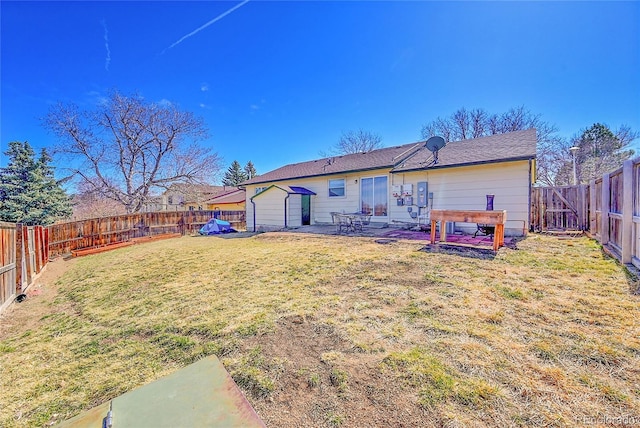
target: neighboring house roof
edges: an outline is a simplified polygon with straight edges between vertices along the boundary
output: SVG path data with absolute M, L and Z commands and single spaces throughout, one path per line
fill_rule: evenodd
M 241 185 L 257 184 L 289 179 L 329 175 L 351 172 L 388 168 L 393 172 L 402 172 L 486 163 L 536 158 L 536 133 L 534 129 L 484 137 L 448 143 L 438 152 L 438 163 L 433 165 L 433 153 L 425 147 L 425 141 L 360 153 L 344 155 L 287 165 L 245 181 Z
M 207 204 L 232 204 L 241 203 L 245 202 L 245 195 L 246 191 L 243 189 L 235 189 L 235 190 L 221 194 L 217 195 L 214 197 L 206 201 Z
M 303 187 L 297 186 L 291 186 L 271 185 L 257 194 L 250 198 L 252 200 L 256 197 L 261 195 L 272 188 L 276 188 L 285 192 L 289 194 L 289 195 L 293 194 L 308 195 L 316 195 L 316 193 L 310 190 Z
M 225 186 L 218 186 L 206 184 L 198 184 L 178 183 L 174 183 L 169 186 L 164 193 L 172 192 L 187 193 L 219 193 L 225 189 Z
M 164 195 L 183 195 L 187 203 L 193 202 L 198 199 L 214 197 L 224 193 L 228 193 L 237 190 L 237 187 L 227 186 L 205 185 L 177 183 L 178 184 L 172 184 L 164 193 Z

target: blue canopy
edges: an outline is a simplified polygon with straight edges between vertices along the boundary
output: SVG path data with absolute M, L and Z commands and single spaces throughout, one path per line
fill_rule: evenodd
M 226 221 L 213 218 L 206 223 L 198 232 L 202 235 L 211 235 L 225 233 L 232 233 L 237 231 L 230 227 L 230 223 Z

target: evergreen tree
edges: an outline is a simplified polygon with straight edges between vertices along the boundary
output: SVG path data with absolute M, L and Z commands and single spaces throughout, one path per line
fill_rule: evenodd
M 572 145 L 579 148 L 576 154 L 577 173 L 579 183 L 585 184 L 592 180 L 600 177 L 605 173 L 610 172 L 622 166 L 623 162 L 634 155 L 634 151 L 629 148 L 632 141 L 637 137 L 637 133 L 624 126 L 618 132 L 614 133 L 606 124 L 596 123 L 589 128 L 583 130 L 580 136 L 572 138 Z
M 60 183 L 54 179 L 54 169 L 50 166 L 51 158 L 43 148 L 39 159 L 35 160 L 35 152 L 28 142 L 10 142 L 8 151 L 4 153 L 9 157 L 8 167 L 0 168 L 0 220 L 4 221 L 22 223 L 29 225 L 48 225 L 59 219 L 69 217 L 72 212 L 70 201 L 64 190 L 60 187 Z
M 234 160 L 231 165 L 225 173 L 224 177 L 222 181 L 223 185 L 228 186 L 237 186 L 242 182 L 248 179 L 247 174 L 242 168 L 238 161 Z
M 250 179 L 256 176 L 257 176 L 257 172 L 252 162 L 253 161 L 248 161 L 244 168 L 245 174 L 246 172 L 247 179 Z

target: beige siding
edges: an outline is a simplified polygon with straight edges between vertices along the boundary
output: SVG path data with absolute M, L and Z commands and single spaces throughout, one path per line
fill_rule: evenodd
M 253 199 L 256 209 L 256 216 L 255 220 L 257 229 L 272 229 L 284 227 L 284 200 L 287 195 L 287 193 L 280 189 L 274 187 L 257 196 Z M 253 211 L 251 217 L 247 217 L 247 222 L 252 224 Z M 249 201 L 248 205 L 252 205 Z
M 287 202 L 288 213 L 287 222 L 287 227 L 298 227 L 302 225 L 302 212 L 301 195 L 294 194 L 296 195 L 290 195 Z
M 428 191 L 434 194 L 431 208 L 442 209 L 479 210 L 486 209 L 486 194 L 494 194 L 494 210 L 507 210 L 508 221 L 505 228 L 508 235 L 519 235 L 528 230 L 529 202 L 529 161 L 524 161 L 433 170 L 422 172 L 415 172 L 395 175 L 393 184 L 414 183 L 414 201 L 417 193 L 416 183 L 420 181 L 428 181 Z M 410 217 L 406 206 L 397 206 L 394 199 L 391 209 L 391 218 L 398 220 L 409 221 Z M 476 225 L 457 224 L 457 228 L 469 232 L 476 230 Z
M 389 174 L 388 170 L 378 170 L 321 177 L 287 180 L 268 184 L 299 186 L 304 187 L 316 193 L 311 199 L 311 224 L 332 222 L 330 212 L 354 212 L 360 210 L 360 183 L 362 178 L 386 175 L 388 179 L 388 198 L 389 216 L 372 220 L 393 223 L 392 221 L 415 222 L 408 212 L 406 205 L 398 206 L 396 200 L 392 195 L 392 185 L 413 184 L 413 199 L 417 203 L 417 182 L 428 181 L 428 191 L 434 195 L 431 208 L 448 209 L 486 209 L 486 194 L 495 194 L 494 210 L 507 210 L 508 221 L 506 227 L 506 233 L 510 235 L 520 235 L 528 230 L 529 200 L 529 161 L 518 161 L 495 164 L 489 164 L 396 174 Z M 256 225 L 284 227 L 284 199 L 286 193 L 278 189 L 271 189 L 263 195 L 253 198 L 257 208 Z M 289 199 L 288 226 L 295 227 L 301 224 L 300 195 L 291 195 Z M 344 177 L 346 184 L 346 196 L 328 198 L 328 180 Z M 247 186 L 247 227 L 251 229 L 253 222 L 253 207 L 249 200 L 255 193 L 256 186 Z M 456 224 L 457 229 L 472 232 L 476 229 L 475 225 Z M 418 207 L 414 205 L 411 210 L 418 211 Z
M 328 177 L 316 177 L 300 179 L 286 180 L 271 184 L 287 186 L 300 186 L 312 191 L 317 194 L 311 197 L 311 224 L 332 222 L 330 212 L 355 212 L 360 210 L 360 178 L 381 175 L 388 175 L 388 170 L 375 170 L 377 171 L 363 173 L 341 174 Z M 345 179 L 345 197 L 328 197 L 328 185 L 329 179 L 339 179 L 339 177 Z M 251 196 L 255 195 L 255 188 L 265 185 L 253 186 L 247 186 L 247 222 L 248 226 L 252 224 L 253 208 L 249 200 Z M 298 224 L 301 224 L 301 206 L 298 215 L 299 217 Z M 259 196 L 254 199 L 257 208 Z

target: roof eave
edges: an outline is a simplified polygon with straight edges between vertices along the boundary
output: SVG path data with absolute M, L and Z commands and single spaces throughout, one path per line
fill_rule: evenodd
M 294 176 L 290 177 L 267 180 L 245 184 L 244 186 L 254 185 L 266 183 L 276 182 L 290 180 L 310 178 L 328 176 L 361 172 L 381 169 L 394 168 L 394 164 L 390 165 L 385 165 L 373 167 L 341 171 L 328 173 L 314 174 L 299 176 Z
M 439 169 L 454 168 L 458 167 L 473 166 L 489 164 L 496 163 L 511 162 L 536 159 L 536 155 L 528 155 L 526 156 L 498 159 L 482 161 L 462 163 L 457 164 L 441 165 L 433 165 L 424 167 L 414 168 L 399 169 L 395 170 L 391 170 L 391 173 L 401 173 Z

